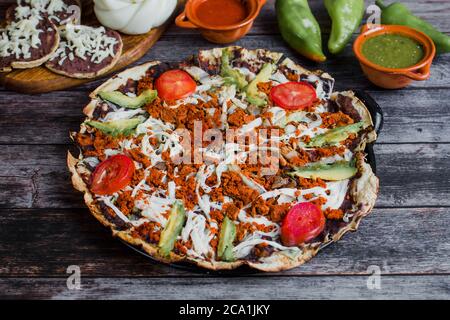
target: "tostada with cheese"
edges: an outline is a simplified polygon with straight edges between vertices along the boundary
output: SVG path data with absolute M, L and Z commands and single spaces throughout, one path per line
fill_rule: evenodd
M 79 130 L 70 134 L 80 151 L 79 155 L 68 154 L 68 163 L 74 187 L 84 193 L 84 199 L 92 214 L 116 236 L 144 250 L 155 259 L 165 262 L 189 262 L 211 270 L 232 269 L 245 265 L 264 271 L 278 271 L 299 266 L 314 257 L 323 246 L 338 240 L 347 232 L 356 230 L 362 218 L 369 214 L 377 199 L 378 179 L 365 159 L 364 146 L 377 140 L 369 110 L 351 91 L 333 92 L 334 80 L 329 74 L 320 71 L 310 72 L 279 53 L 261 49 L 249 50 L 238 46 L 199 51 L 197 55 L 179 63 L 150 62 L 124 71 L 111 78 L 90 94 L 91 101 L 84 109 L 86 117 Z
M 81 15 L 81 4 L 79 0 L 18 0 L 16 4 L 11 5 L 6 11 L 6 21 L 9 23 L 13 21 L 17 21 L 23 19 L 31 17 L 29 16 L 42 17 L 49 20 L 58 27 L 70 23 L 76 24 L 80 22 L 79 19 Z
M 111 70 L 119 60 L 122 53 L 123 44 L 120 33 L 102 26 L 97 27 L 78 25 L 81 13 L 81 4 L 79 0 L 18 0 L 16 4 L 9 7 L 6 13 L 6 26 L 0 30 L 0 72 L 9 72 L 13 69 L 22 69 L 36 67 L 44 64 L 50 70 L 56 73 L 75 78 L 93 78 L 104 74 Z
M 30 16 L 19 20 L 15 20 L 10 23 L 3 29 L 0 28 L 0 72 L 8 72 L 13 69 L 22 69 L 36 67 L 46 62 L 58 48 L 60 39 L 57 27 L 48 19 L 40 16 Z
M 41 65 L 47 61 L 54 54 L 58 47 L 60 42 L 60 36 L 58 31 L 58 27 L 71 22 L 78 23 L 77 17 L 73 14 L 81 14 L 81 6 L 79 0 L 18 0 L 16 4 L 11 5 L 6 12 L 6 25 L 0 29 L 0 72 L 8 72 L 14 69 L 22 69 L 36 67 Z
M 58 48 L 45 65 L 48 69 L 56 73 L 75 78 L 93 78 L 104 74 L 114 67 L 120 57 L 122 52 L 123 44 L 120 34 L 113 30 L 102 27 L 94 27 L 79 25 L 68 24 L 58 30 L 61 38 Z

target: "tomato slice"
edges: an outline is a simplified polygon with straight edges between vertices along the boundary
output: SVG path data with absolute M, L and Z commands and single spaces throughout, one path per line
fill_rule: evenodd
M 301 109 L 307 107 L 313 103 L 317 98 L 316 90 L 312 85 L 306 82 L 287 82 L 271 88 L 270 94 L 272 101 L 277 105 L 285 109 L 292 110 Z
M 164 100 L 175 100 L 184 98 L 190 95 L 195 92 L 196 88 L 196 83 L 188 73 L 182 70 L 172 70 L 162 73 L 156 81 L 156 87 L 159 97 Z
M 314 204 L 307 202 L 295 204 L 284 218 L 281 228 L 281 237 L 282 243 L 286 246 L 296 246 L 306 242 L 318 236 L 323 230 L 325 226 L 325 217 L 321 210 Z
M 91 178 L 91 191 L 96 194 L 101 195 L 106 195 L 114 193 L 125 187 L 131 182 L 135 169 L 134 161 L 126 155 L 114 155 L 99 164 L 94 171 Z

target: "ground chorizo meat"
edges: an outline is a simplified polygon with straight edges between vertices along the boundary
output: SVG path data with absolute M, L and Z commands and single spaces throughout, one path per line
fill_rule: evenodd
M 199 100 L 197 104 L 183 104 L 175 108 L 167 106 L 158 98 L 146 106 L 146 111 L 154 118 L 161 119 L 162 121 L 174 124 L 178 128 L 186 128 L 192 131 L 194 130 L 194 121 L 201 121 L 202 123 L 203 130 L 220 127 L 221 125 L 221 106 L 219 105 L 217 96 L 211 96 L 211 99 L 207 102 Z M 216 110 L 211 114 L 208 110 L 212 108 Z
M 224 217 L 224 213 L 220 210 L 212 210 L 211 209 L 210 214 L 211 219 L 215 220 L 216 222 L 221 223 L 223 221 Z
M 254 120 L 256 116 L 247 114 L 243 109 L 239 108 L 232 113 L 232 114 L 228 116 L 228 122 L 230 125 L 230 127 L 240 127 Z
M 132 191 L 122 191 L 124 192 L 120 193 L 117 199 L 115 204 L 118 209 L 124 214 L 127 215 L 131 214 L 132 211 L 134 207 L 134 200 L 135 200 L 131 195 Z
M 179 199 L 183 200 L 184 206 L 185 206 L 187 210 L 192 210 L 196 204 L 197 202 L 197 196 L 195 192 L 196 186 L 195 177 L 193 176 L 186 181 L 186 182 L 181 185 L 181 187 L 176 190 L 176 198 Z
M 105 149 L 113 149 L 118 148 L 121 138 L 114 138 L 101 132 L 95 128 L 92 133 L 77 133 L 75 137 L 75 141 L 82 150 L 85 157 L 97 157 L 101 160 L 105 159 L 104 153 Z
M 308 156 L 308 161 L 311 162 L 316 162 L 322 159 L 322 158 L 331 157 L 335 155 L 340 155 L 342 156 L 345 152 L 346 148 L 342 145 L 340 146 L 333 146 L 321 148 L 317 148 L 312 150 L 309 150 L 306 152 Z
M 187 250 L 192 248 L 192 240 L 190 239 L 184 243 L 183 243 L 182 239 L 180 239 L 176 241 L 174 247 L 174 252 L 177 254 L 181 255 L 185 255 L 187 254 Z
M 271 81 L 267 82 L 261 82 L 257 84 L 257 87 L 259 91 L 265 94 L 270 98 L 270 92 L 273 86 Z
M 344 213 L 343 210 L 339 209 L 332 209 L 328 208 L 324 210 L 324 214 L 327 219 L 332 220 L 340 220 L 344 217 Z
M 337 127 L 349 125 L 354 123 L 354 120 L 348 115 L 344 113 L 340 111 L 336 113 L 325 112 L 320 114 L 322 121 L 321 127 L 323 128 L 327 128 L 332 129 Z
M 137 88 L 137 95 L 139 95 L 145 90 L 152 90 L 153 88 L 153 78 L 147 74 L 147 75 L 138 81 Z
M 327 202 L 326 198 L 319 196 L 321 197 L 319 197 L 315 199 L 310 201 L 311 203 L 315 205 L 321 209 L 323 205 Z
M 245 185 L 242 180 L 238 173 L 228 171 L 223 173 L 222 178 L 222 184 L 223 194 L 232 198 L 240 202 L 245 205 L 253 201 L 258 197 L 259 193 L 255 190 Z
M 151 162 L 149 158 L 144 154 L 142 152 L 139 148 L 135 148 L 128 151 L 128 155 L 135 161 L 141 163 L 144 167 L 148 167 L 151 166 Z
M 160 228 L 160 226 L 158 223 L 154 222 L 145 222 L 140 225 L 136 227 L 131 231 L 131 235 L 134 237 L 138 237 L 150 243 L 158 243 L 160 239 L 160 235 L 161 231 L 156 229 Z
M 274 198 L 266 200 L 262 199 L 263 198 L 258 198 L 254 203 L 251 210 L 251 214 L 254 216 L 258 215 L 267 216 L 271 221 L 279 223 L 284 217 L 288 212 L 292 205 L 291 203 L 278 204 L 276 199 Z
M 319 187 L 326 188 L 326 182 L 319 178 L 315 179 L 310 179 L 299 177 L 297 179 L 298 186 L 302 189 L 310 189 L 315 187 Z
M 223 210 L 224 214 L 230 218 L 232 220 L 237 220 L 240 209 L 234 204 L 232 203 L 225 203 L 223 206 Z

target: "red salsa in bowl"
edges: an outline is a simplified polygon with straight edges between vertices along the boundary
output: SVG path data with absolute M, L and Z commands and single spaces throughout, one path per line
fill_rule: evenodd
M 204 38 L 212 42 L 221 44 L 230 43 L 236 41 L 248 33 L 254 21 L 259 14 L 266 0 L 189 0 L 186 5 L 184 10 L 175 20 L 176 25 L 183 28 L 199 29 Z
M 196 12 L 198 19 L 207 24 L 213 26 L 220 27 L 227 26 L 242 22 L 247 18 L 249 13 L 245 3 L 240 0 L 206 0 L 199 5 Z

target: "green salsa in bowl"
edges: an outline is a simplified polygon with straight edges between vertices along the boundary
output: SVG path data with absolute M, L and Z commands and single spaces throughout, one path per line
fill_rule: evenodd
M 435 46 L 430 37 L 423 33 L 410 27 L 395 25 L 364 25 L 361 34 L 357 37 L 353 45 L 353 50 L 359 62 L 364 73 L 371 82 L 380 87 L 390 89 L 396 89 L 405 87 L 414 81 L 422 81 L 428 79 L 430 75 L 430 68 L 436 52 Z
M 424 58 L 424 48 L 419 42 L 409 37 L 399 34 L 384 34 L 372 37 L 371 37 L 362 44 L 362 54 L 370 61 L 383 67 L 395 69 L 410 67 L 419 63 Z

